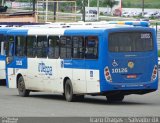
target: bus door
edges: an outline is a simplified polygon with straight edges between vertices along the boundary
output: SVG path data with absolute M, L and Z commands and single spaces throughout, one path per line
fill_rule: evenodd
M 87 36 L 85 39 L 86 46 L 85 55 L 86 72 L 86 76 L 87 88 L 87 92 L 93 92 L 93 93 L 97 91 L 100 91 L 96 89 L 99 89 L 99 70 L 98 72 L 99 67 L 97 66 L 99 66 L 98 59 L 98 48 L 99 40 L 98 36 Z
M 37 69 L 35 72 L 32 67 L 30 70 L 33 70 L 35 73 L 35 80 L 32 80 L 35 82 L 32 82 L 36 85 L 35 88 L 39 88 L 39 90 L 44 90 L 45 88 L 45 83 L 50 79 L 48 78 L 51 73 L 50 71 L 51 67 L 51 64 L 48 63 L 47 55 L 48 49 L 48 41 L 47 36 L 37 36 L 37 43 L 36 52 L 37 58 L 35 60 L 35 64 L 39 66 L 35 66 L 37 67 Z M 35 81 L 36 80 L 38 81 Z
M 46 90 L 53 91 L 54 89 L 54 92 L 59 92 L 63 89 L 59 80 L 60 78 L 59 76 L 64 72 L 59 70 L 61 70 L 60 66 L 61 68 L 61 59 L 59 59 L 59 48 L 60 44 L 59 40 L 59 36 L 52 36 L 54 35 L 50 36 L 52 35 L 48 36 L 48 58 L 47 58 L 44 66 L 48 69 L 47 70 L 45 73 L 45 78 L 46 80 L 44 82 L 44 89 Z
M 27 71 L 26 75 L 27 73 L 26 80 L 26 84 L 28 88 L 32 88 L 34 89 L 38 86 L 36 82 L 38 82 L 40 81 L 36 79 L 38 79 L 38 60 L 36 56 L 36 52 L 37 40 L 36 36 L 27 36 L 27 44 L 26 42 L 27 46 L 27 60 L 28 64 L 27 62 L 28 66 Z
M 6 69 L 7 75 L 7 86 L 9 86 L 10 87 L 13 80 L 14 82 L 14 79 L 12 79 L 12 76 L 15 75 L 15 70 L 12 65 L 12 62 L 14 58 L 14 36 L 8 36 L 7 38 L 9 39 L 5 42 L 4 47 L 5 47 L 6 61 L 6 67 L 7 71 Z
M 72 73 L 73 77 L 74 87 L 77 93 L 86 93 L 86 84 L 87 86 L 86 79 L 86 73 L 85 64 L 86 66 L 85 61 L 85 38 L 82 36 L 74 36 L 72 37 L 73 45 L 73 51 L 72 66 L 73 70 L 72 68 Z M 69 63 L 64 63 L 64 65 L 66 65 Z
M 1 47 L 0 54 L 0 80 L 3 79 L 7 78 L 6 77 L 5 72 L 6 74 L 6 69 L 5 65 L 6 67 L 5 61 L 6 59 L 4 49 L 4 35 L 0 35 L 0 49 Z

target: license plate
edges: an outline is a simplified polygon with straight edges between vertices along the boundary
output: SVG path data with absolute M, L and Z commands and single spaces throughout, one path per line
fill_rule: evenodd
M 137 75 L 127 75 L 127 79 L 133 79 L 137 78 Z

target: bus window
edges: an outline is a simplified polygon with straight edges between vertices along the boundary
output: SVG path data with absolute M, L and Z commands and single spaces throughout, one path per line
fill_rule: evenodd
M 24 36 L 17 36 L 16 39 L 16 45 L 15 49 L 16 47 L 15 52 L 16 56 L 26 56 L 26 37 Z
M 9 36 L 7 37 L 9 42 L 8 43 L 6 46 L 8 47 L 6 49 L 8 50 L 6 55 L 10 57 L 12 57 L 14 54 L 14 36 Z
M 73 45 L 73 58 L 79 58 L 77 59 L 84 58 L 85 53 L 84 49 L 85 49 L 84 41 L 84 37 L 80 36 L 74 36 L 72 37 Z
M 4 47 L 6 53 L 5 53 L 7 57 L 6 56 L 6 61 L 8 65 L 12 60 L 13 62 L 14 50 L 14 36 L 7 36 L 7 40 L 9 41 L 5 42 Z
M 87 37 L 86 38 L 86 49 L 85 58 L 88 59 L 97 59 L 98 57 L 98 37 L 96 36 L 89 36 Z
M 4 52 L 4 48 L 2 44 L 4 41 L 4 36 L 0 34 L 0 49 L 1 47 L 0 54 L 3 55 L 5 54 L 2 52 Z
M 27 36 L 27 57 L 32 58 L 36 56 L 36 37 L 34 36 Z
M 117 33 L 111 33 L 109 36 L 109 51 L 112 52 L 142 52 L 149 51 L 153 50 L 153 42 L 151 33 L 147 32 L 119 32 Z
M 60 57 L 63 58 L 71 58 L 72 56 L 72 41 L 70 36 L 61 36 L 60 39 Z
M 48 58 L 58 58 L 59 56 L 59 37 L 57 36 L 49 36 L 48 39 L 49 45 L 49 47 L 48 51 L 49 49 L 48 54 Z
M 46 58 L 47 56 L 48 48 L 47 50 L 48 46 L 47 36 L 38 36 L 37 39 L 37 57 L 40 58 Z

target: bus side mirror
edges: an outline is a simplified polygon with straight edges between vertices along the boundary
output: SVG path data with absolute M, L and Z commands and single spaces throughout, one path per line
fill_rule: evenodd
M 9 57 L 6 57 L 6 63 L 8 64 L 13 61 L 13 56 Z

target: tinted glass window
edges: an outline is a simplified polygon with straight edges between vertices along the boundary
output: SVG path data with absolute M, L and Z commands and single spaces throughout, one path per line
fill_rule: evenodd
M 17 36 L 16 39 L 16 53 L 15 51 L 16 55 L 17 56 L 25 56 L 26 54 L 26 37 L 22 36 Z
M 47 54 L 48 50 L 47 52 L 48 48 L 48 45 L 47 36 L 38 36 L 37 39 L 37 57 L 39 58 L 43 58 L 47 57 Z
M 84 37 L 80 36 L 74 36 L 73 38 L 72 36 L 73 46 L 73 58 L 84 58 L 85 52 L 85 48 Z
M 2 42 L 4 42 L 4 35 L 1 35 L 0 33 L 0 49 L 2 48 L 2 50 L 5 50 L 1 47 Z M 0 54 L 4 55 L 4 53 L 1 53 L 1 49 L 0 52 Z
M 27 56 L 31 58 L 35 57 L 36 55 L 36 37 L 34 36 L 28 36 L 27 39 Z
M 87 37 L 86 38 L 86 51 L 85 58 L 88 59 L 97 59 L 98 57 L 98 37 L 96 36 L 89 36 Z
M 5 42 L 5 46 L 4 46 L 6 53 L 5 52 L 6 56 L 9 56 L 10 57 L 14 55 L 14 36 L 7 36 L 7 38 L 8 42 Z
M 149 51 L 153 50 L 153 42 L 151 33 L 147 32 L 122 32 L 120 33 L 113 33 L 109 35 L 109 51 L 114 52 L 140 52 Z
M 61 36 L 60 39 L 60 57 L 63 58 L 71 58 L 72 56 L 72 41 L 70 36 Z
M 49 44 L 48 53 L 48 58 L 58 58 L 59 56 L 59 37 L 57 36 L 49 36 L 48 39 Z

